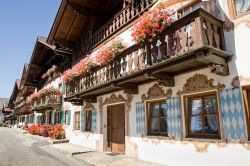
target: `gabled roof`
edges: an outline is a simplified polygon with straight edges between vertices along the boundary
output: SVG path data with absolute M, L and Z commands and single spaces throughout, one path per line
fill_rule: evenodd
M 13 107 L 14 105 L 14 101 L 16 100 L 18 93 L 20 89 L 20 86 L 21 80 L 17 79 L 15 82 L 12 92 L 12 93 L 9 100 L 8 107 Z
M 51 44 L 59 43 L 67 47 L 72 48 L 72 46 L 79 38 L 81 33 L 85 30 L 87 30 L 88 26 L 90 23 L 90 19 L 95 18 L 94 20 L 102 23 L 117 12 L 113 10 L 118 8 L 116 7 L 124 2 L 121 0 L 91 0 L 93 1 L 87 0 L 63 0 L 60 6 L 52 27 L 47 41 Z
M 53 65 L 53 61 L 51 61 L 52 58 L 57 59 L 55 58 L 57 55 L 62 56 L 71 56 L 72 54 L 72 50 L 65 48 L 58 48 L 54 45 L 49 44 L 47 43 L 47 39 L 44 37 L 39 36 L 36 41 L 32 54 L 27 71 L 27 75 L 24 80 L 25 86 L 36 86 L 41 78 L 42 74 L 43 74 Z

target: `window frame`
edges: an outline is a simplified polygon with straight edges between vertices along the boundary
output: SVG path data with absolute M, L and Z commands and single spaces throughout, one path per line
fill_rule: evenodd
M 44 124 L 46 123 L 46 114 L 44 113 L 42 113 L 41 118 L 40 116 L 41 122 L 39 123 Z
M 177 9 L 177 15 L 178 19 L 179 19 L 185 16 L 184 12 L 189 10 L 189 12 L 193 12 L 194 11 L 193 8 L 196 4 L 197 5 L 201 4 L 202 7 L 202 0 L 195 0 L 193 1 L 192 1 Z
M 151 117 L 151 113 L 153 104 L 157 104 L 156 103 L 160 104 L 160 105 L 164 103 L 165 105 L 166 103 L 166 99 L 158 99 L 160 100 L 147 101 L 146 104 L 147 107 L 146 112 L 146 117 L 147 123 L 146 121 L 147 135 L 150 136 L 161 136 L 168 137 L 168 128 L 166 133 L 160 132 L 160 120 L 162 117 L 160 117 L 160 110 L 158 113 L 158 132 L 152 132 L 150 128 L 151 127 L 151 123 L 150 121 Z M 168 121 L 167 123 L 167 128 L 168 126 Z M 165 118 L 167 118 L 167 116 L 164 117 Z
M 185 137 L 188 138 L 209 139 L 221 139 L 221 133 L 222 135 L 221 129 L 221 125 L 219 108 L 218 95 L 217 91 L 209 91 L 207 92 L 201 92 L 192 94 L 188 94 L 183 96 L 184 110 Z M 190 102 L 191 100 L 189 99 L 203 98 L 207 97 L 210 96 L 214 96 L 216 100 L 216 108 L 217 113 L 210 116 L 217 116 L 218 126 L 218 134 L 206 134 L 204 133 L 205 129 L 205 123 L 204 121 L 206 114 L 202 113 L 202 134 L 195 134 L 190 132 L 191 107 L 192 106 Z M 202 107 L 203 105 L 203 99 L 202 100 Z M 202 112 L 204 111 L 203 109 Z
M 75 113 L 74 111 L 74 130 L 80 130 L 80 126 L 81 120 L 80 122 L 81 118 L 80 120 L 80 111 L 76 111 Z M 76 119 L 76 114 L 78 114 L 79 114 L 78 116 L 79 118 L 79 120 Z M 78 123 L 79 128 L 76 128 L 77 124 Z
M 250 95 L 248 97 L 247 92 L 248 90 L 250 94 L 250 86 L 250 85 L 244 85 L 246 86 L 242 86 L 242 94 L 243 100 L 245 111 L 246 124 L 247 128 L 248 140 L 250 140 Z
M 53 123 L 58 124 L 60 124 L 60 111 L 56 111 L 55 114 L 56 118 L 55 116 L 55 122 Z
M 89 132 L 93 131 L 92 130 L 92 119 L 93 121 L 92 112 L 94 110 L 90 109 L 86 109 L 84 112 L 84 118 L 85 116 L 84 121 L 84 131 Z M 90 111 L 90 118 L 91 116 L 90 125 L 90 129 L 87 128 L 87 122 L 88 124 L 87 116 Z
M 248 14 L 250 14 L 250 10 L 240 14 L 241 15 L 237 15 L 237 13 L 234 0 L 228 0 L 229 11 L 231 19 L 233 19 L 234 20 L 244 16 Z

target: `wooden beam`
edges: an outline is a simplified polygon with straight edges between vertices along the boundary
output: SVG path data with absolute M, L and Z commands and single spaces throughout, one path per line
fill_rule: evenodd
M 175 85 L 174 75 L 169 73 L 163 72 L 159 72 L 161 73 L 156 73 L 152 75 L 157 79 L 158 79 L 158 82 L 162 85 L 168 87 L 174 87 Z
M 71 1 L 68 1 L 68 4 L 71 9 L 77 14 L 86 16 L 87 17 L 94 17 L 92 16 L 99 17 L 106 17 L 106 13 L 102 12 L 101 11 L 92 9 L 87 7 L 83 7 L 78 4 Z
M 55 41 L 55 45 L 58 44 L 63 47 L 70 48 L 70 49 L 74 49 L 75 47 L 75 42 L 72 42 L 66 41 L 63 39 L 55 38 L 54 41 Z
M 71 57 L 73 53 L 71 52 L 73 51 L 68 51 L 60 49 L 55 49 L 52 51 L 56 54 L 55 55 L 66 57 Z
M 144 75 L 144 77 L 150 79 L 154 80 L 158 80 L 158 82 L 164 86 L 169 87 L 173 87 L 175 86 L 174 75 L 170 73 L 165 72 L 151 73 L 147 71 Z
M 26 86 L 36 87 L 38 85 L 36 83 L 28 81 L 26 81 L 25 83 L 25 87 Z
M 41 71 L 42 69 L 43 71 L 43 68 L 37 65 L 31 64 L 29 64 L 29 66 L 36 69 Z
M 87 98 L 83 98 L 84 103 L 85 102 L 92 103 L 97 103 L 97 97 L 95 96 L 94 96 Z
M 127 84 L 119 85 L 124 91 L 124 93 L 133 94 L 138 94 L 138 85 L 134 83 L 125 83 Z
M 134 94 L 138 94 L 138 85 L 134 83 L 127 82 L 123 84 L 117 84 L 116 82 L 112 82 L 110 86 L 113 88 L 118 89 L 116 88 L 123 89 L 124 91 L 124 93 Z
M 209 52 L 203 51 L 203 52 L 196 54 L 196 60 L 205 64 L 208 64 L 211 71 L 211 72 L 215 73 L 219 75 L 225 76 L 229 75 L 229 72 L 228 63 L 224 57 L 220 57 L 220 56 L 213 54 L 215 53 Z

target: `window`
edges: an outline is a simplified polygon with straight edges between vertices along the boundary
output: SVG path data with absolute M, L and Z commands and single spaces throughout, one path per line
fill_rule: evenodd
M 61 123 L 60 122 L 60 111 L 57 111 L 55 114 L 55 124 Z
M 185 109 L 186 116 L 187 136 L 189 137 L 210 138 L 220 138 L 219 122 L 218 109 L 217 101 L 217 97 L 215 92 L 209 92 L 211 93 L 198 94 L 190 96 L 184 97 L 185 103 L 186 108 Z
M 245 108 L 246 114 L 246 118 L 247 124 L 248 136 L 249 134 L 248 138 L 250 138 L 250 86 L 244 86 L 243 88 L 242 86 L 243 92 L 243 96 Z
M 52 111 L 49 111 L 48 114 L 48 124 L 52 124 Z
M 74 129 L 76 130 L 80 130 L 80 111 L 76 112 L 74 114 Z
M 148 102 L 147 105 L 148 109 L 147 113 L 148 117 L 147 119 L 148 123 L 147 128 L 149 136 L 150 135 L 167 135 L 167 117 L 166 102 L 165 100 L 161 100 L 161 101 Z
M 91 131 L 92 125 L 92 110 L 86 110 L 85 113 L 85 131 Z
M 30 123 L 34 123 L 34 115 L 30 115 Z
M 42 124 L 46 123 L 46 115 L 43 113 L 40 118 L 41 118 L 41 122 Z
M 178 18 L 181 18 L 198 9 L 202 7 L 202 3 L 201 0 L 198 0 L 187 4 L 179 9 L 178 8 L 177 15 L 178 13 Z
M 235 19 L 235 18 L 250 12 L 250 1 L 248 0 L 229 0 L 229 2 L 230 14 L 233 19 Z

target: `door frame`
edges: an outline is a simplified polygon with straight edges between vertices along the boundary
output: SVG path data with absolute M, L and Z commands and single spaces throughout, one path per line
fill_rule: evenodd
M 124 103 L 117 103 L 113 104 L 110 104 L 106 106 L 107 114 L 106 118 L 107 122 L 106 132 L 107 134 L 106 134 L 107 136 L 105 142 L 106 140 L 106 151 L 111 152 L 112 152 L 112 146 L 111 144 L 109 148 L 108 143 L 108 133 L 109 131 L 108 132 L 109 121 L 108 119 L 109 109 L 115 106 L 122 105 L 123 105 L 124 117 L 124 152 L 120 153 L 123 154 L 125 154 L 126 150 L 126 135 L 127 127 L 127 123 L 126 118 L 127 120 L 126 109 L 126 104 Z M 110 131 L 111 129 L 110 138 L 111 140 L 110 141 L 112 142 L 112 113 L 110 119 L 111 126 L 109 127 L 111 127 Z

